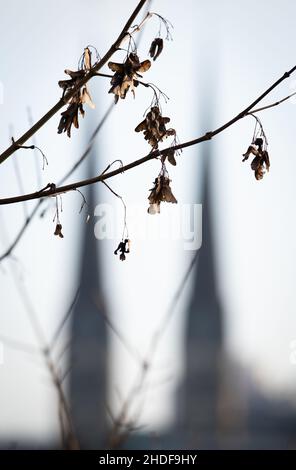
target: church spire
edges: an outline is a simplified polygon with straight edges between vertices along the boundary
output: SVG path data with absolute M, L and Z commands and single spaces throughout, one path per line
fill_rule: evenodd
M 107 354 L 107 335 L 104 317 L 99 310 L 103 305 L 101 294 L 100 274 L 98 265 L 99 259 L 98 242 L 95 237 L 93 218 L 95 203 L 96 185 L 90 185 L 85 196 L 87 200 L 89 213 L 91 217 L 88 223 L 83 224 L 84 231 L 82 245 L 80 265 L 80 294 L 73 315 L 72 327 L 71 358 L 70 396 L 74 425 L 82 448 L 93 449 L 99 449 L 103 447 L 106 436 L 106 422 L 105 418 L 106 410 Z M 91 160 L 88 160 L 88 174 L 93 175 Z
M 184 430 L 187 435 L 186 445 L 197 447 L 211 447 L 218 428 L 218 405 L 220 382 L 220 362 L 222 350 L 223 333 L 222 328 L 222 313 L 216 279 L 216 272 L 214 258 L 213 233 L 211 219 L 211 199 L 210 168 L 211 152 L 209 142 L 203 146 L 203 156 L 202 175 L 203 191 L 202 202 L 203 206 L 202 229 L 203 234 L 193 286 L 193 294 L 190 302 L 186 336 L 185 339 L 186 349 L 184 391 L 184 401 L 185 405 L 183 421 Z

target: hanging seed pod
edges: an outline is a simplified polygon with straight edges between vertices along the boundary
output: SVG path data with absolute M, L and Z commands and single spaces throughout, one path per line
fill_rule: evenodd
M 54 235 L 60 237 L 60 238 L 64 238 L 64 235 L 62 233 L 62 225 L 59 223 L 57 223 L 55 230 Z
M 164 163 L 166 159 L 166 157 L 168 161 L 171 165 L 176 166 L 175 151 L 174 149 L 169 149 L 164 152 L 163 152 L 161 160 L 163 164 Z
M 153 58 L 154 61 L 158 58 L 161 53 L 163 49 L 163 39 L 161 38 L 155 38 L 152 42 L 150 47 L 149 54 L 151 58 Z

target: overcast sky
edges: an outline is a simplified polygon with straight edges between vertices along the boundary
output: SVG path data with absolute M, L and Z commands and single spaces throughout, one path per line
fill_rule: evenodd
M 271 169 L 261 182 L 256 182 L 248 162 L 241 163 L 242 156 L 251 142 L 254 125 L 251 117 L 236 124 L 209 144 L 214 148 L 211 169 L 214 188 L 215 240 L 220 290 L 226 317 L 226 346 L 233 359 L 249 367 L 260 385 L 273 393 L 293 392 L 296 380 L 296 366 L 290 362 L 291 342 L 296 339 L 295 292 L 295 217 L 294 212 L 295 134 L 296 108 L 293 100 L 260 115 L 269 141 Z M 213 127 L 217 127 L 241 110 L 293 65 L 295 37 L 294 21 L 296 6 L 289 1 L 236 2 L 232 0 L 203 2 L 190 0 L 180 2 L 154 1 L 152 9 L 169 19 L 174 24 L 173 41 L 166 42 L 163 54 L 145 75 L 145 79 L 158 85 L 171 99 L 163 105 L 163 115 L 169 116 L 181 142 L 197 137 L 205 131 L 202 111 L 205 90 L 212 86 L 211 111 Z M 35 121 L 61 96 L 57 81 L 65 78 L 64 68 L 75 69 L 84 46 L 94 44 L 101 55 L 107 50 L 136 4 L 135 0 L 120 2 L 68 0 L 58 1 L 11 0 L 3 5 L 0 21 L 1 76 L 3 94 L 0 147 L 4 149 L 12 132 L 16 138 L 28 128 L 28 105 Z M 163 205 L 161 217 L 146 215 L 148 191 L 159 171 L 159 162 L 151 162 L 113 179 L 110 184 L 127 202 L 132 251 L 124 264 L 112 254 L 121 236 L 121 217 L 114 240 L 102 241 L 104 269 L 104 293 L 112 318 L 131 344 L 144 354 L 195 251 L 184 250 L 183 240 L 145 238 L 138 233 L 140 224 L 152 233 L 160 225 L 163 230 L 181 216 L 184 205 L 196 200 L 201 149 L 192 147 L 182 153 L 176 168 L 169 168 L 173 191 L 179 202 L 179 206 Z M 79 214 L 81 199 L 77 193 L 63 196 L 62 221 L 65 239 L 61 240 L 53 236 L 54 200 L 43 219 L 36 218 L 15 251 L 16 261 L 5 261 L 1 266 L 1 334 L 35 345 L 36 340 L 11 275 L 11 268 L 26 286 L 46 335 L 50 337 L 72 298 L 78 283 L 78 250 L 86 214 Z M 21 433 L 43 440 L 57 428 L 55 396 L 41 362 L 4 346 L 4 363 L 0 365 L 1 437 Z M 172 391 L 182 376 L 182 338 L 186 301 L 191 288 L 190 282 L 162 341 L 151 378 L 152 387 L 142 417 L 143 424 L 162 425 L 173 419 Z M 96 110 L 87 109 L 79 131 L 73 130 L 71 139 L 57 134 L 58 116 L 54 117 L 36 136 L 36 142 L 49 159 L 49 165 L 42 174 L 42 183 L 56 182 L 81 154 L 89 137 L 113 98 L 107 94 L 110 82 L 104 78 L 91 81 L 89 88 L 96 105 Z M 97 174 L 118 157 L 126 163 L 147 153 L 148 147 L 142 136 L 133 131 L 151 100 L 150 90 L 137 88 L 135 101 L 131 96 L 120 102 L 98 138 L 99 158 L 95 163 Z M 1 198 L 20 193 L 13 161 L 17 160 L 25 191 L 37 190 L 34 153 L 22 150 L 1 166 Z M 138 372 L 135 364 L 114 338 L 112 375 L 109 390 L 120 389 L 124 397 Z M 5 247 L 24 219 L 23 206 L 1 208 L 1 248 Z M 145 31 L 139 52 L 141 58 L 146 59 L 150 43 L 158 31 L 158 22 L 152 19 Z M 296 90 L 296 82 L 291 76 L 264 103 L 275 101 Z M 110 203 L 122 218 L 121 202 L 101 186 L 97 195 L 98 203 Z M 85 175 L 82 168 L 72 178 L 79 179 Z M 35 202 L 25 205 L 29 211 Z

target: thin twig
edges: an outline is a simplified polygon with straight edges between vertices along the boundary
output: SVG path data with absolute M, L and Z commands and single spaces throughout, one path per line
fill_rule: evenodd
M 59 363 L 66 352 L 71 346 L 72 345 L 72 341 L 70 338 L 63 346 L 62 348 L 56 357 L 56 361 L 57 365 Z
M 164 333 L 168 325 L 170 320 L 175 312 L 176 307 L 195 265 L 199 255 L 199 251 L 196 251 L 194 256 L 185 272 L 181 282 L 172 298 L 172 299 L 160 325 L 153 336 L 147 354 L 142 362 L 138 380 L 134 384 L 129 393 L 116 420 L 115 419 L 113 428 L 111 429 L 109 441 L 113 448 L 118 446 L 119 442 L 121 444 L 123 440 L 127 438 L 128 434 L 126 433 L 122 434 L 121 431 L 123 424 L 124 424 L 130 408 L 135 398 L 142 390 L 152 365 L 153 358 L 160 340 Z
M 21 176 L 20 168 L 19 167 L 19 163 L 18 159 L 14 159 L 13 162 L 15 174 L 19 189 L 22 192 L 24 192 L 24 188 Z M 27 220 L 28 216 L 28 207 L 26 202 L 22 205 L 24 216 L 25 221 Z
M 54 385 L 57 392 L 59 403 L 62 407 L 67 420 L 68 428 L 68 433 L 74 446 L 73 448 L 79 449 L 79 444 L 75 433 L 70 410 L 62 385 L 60 378 L 53 361 L 51 357 L 51 352 L 48 346 L 37 315 L 34 309 L 28 292 L 23 284 L 17 281 L 19 291 L 23 299 L 26 310 L 35 334 L 39 342 L 41 350 L 45 360 L 46 365 L 50 373 L 53 385 Z
M 42 192 L 42 194 L 39 192 L 30 193 L 25 195 L 0 199 L 0 205 L 4 205 L 27 201 L 28 200 L 38 199 L 41 197 L 52 196 L 74 190 L 78 188 L 106 180 L 114 176 L 138 166 L 148 161 L 156 158 L 164 154 L 168 151 L 178 150 L 192 146 L 211 139 L 225 130 L 240 120 L 248 115 L 250 111 L 283 81 L 289 77 L 296 69 L 296 65 L 293 68 L 286 72 L 264 92 L 242 111 L 230 120 L 215 130 L 207 132 L 202 136 L 187 142 L 183 143 L 160 150 L 156 150 L 143 157 L 128 164 L 120 168 L 98 176 L 63 186 L 56 187 Z
M 40 352 L 43 356 L 47 368 L 50 374 L 52 382 L 57 392 L 59 406 L 63 407 L 64 414 L 67 420 L 69 442 L 72 449 L 79 449 L 79 444 L 75 433 L 71 414 L 58 372 L 52 359 L 50 349 L 48 346 L 43 330 L 29 294 L 23 282 L 21 282 L 17 274 L 12 267 L 11 270 L 15 284 L 19 294 L 22 299 L 24 307 L 34 333 L 40 345 Z
M 67 180 L 76 170 L 83 162 L 89 154 L 92 149 L 95 139 L 101 129 L 103 125 L 107 120 L 115 106 L 114 102 L 112 102 L 99 123 L 95 129 L 91 137 L 86 149 L 81 156 L 75 163 L 67 172 L 60 181 L 59 184 L 61 184 Z M 26 231 L 32 220 L 37 213 L 39 208 L 44 201 L 44 199 L 40 199 L 27 218 L 13 241 L 10 245 L 0 257 L 0 263 L 6 258 L 10 256 L 17 245 Z
M 48 347 L 44 333 L 38 317 L 29 294 L 23 282 L 19 278 L 14 265 L 11 266 L 11 271 L 14 282 L 22 301 L 33 331 L 37 340 L 39 343 L 39 351 L 43 356 L 47 368 L 50 374 L 52 382 L 56 389 L 58 397 L 58 406 L 63 409 L 65 417 L 66 417 L 68 426 L 69 448 L 75 449 L 79 449 L 79 444 L 75 434 L 70 411 L 57 370 L 51 356 L 50 348 Z M 6 344 L 13 348 L 28 352 L 33 352 L 31 346 L 17 341 L 2 337 Z M 5 231 L 5 227 L 2 226 L 2 231 Z
M 16 350 L 35 355 L 36 354 L 40 354 L 40 350 L 32 345 L 27 343 L 22 342 L 6 336 L 1 334 L 0 337 L 0 342 L 2 342 L 9 347 Z
M 123 239 L 128 238 L 127 217 L 127 209 L 126 205 L 122 196 L 121 196 L 117 193 L 104 181 L 101 182 L 115 195 L 115 196 L 121 200 L 124 210 L 124 222 L 123 227 L 122 240 L 125 240 Z
M 67 311 L 63 317 L 54 334 L 51 341 L 50 342 L 50 350 L 54 350 L 53 349 L 58 339 L 65 324 L 70 317 L 77 302 L 79 296 L 80 290 L 80 286 L 79 286 L 71 303 Z
M 114 324 L 111 320 L 109 316 L 106 312 L 102 303 L 98 297 L 94 299 L 94 302 L 96 306 L 98 311 L 103 317 L 107 325 L 110 329 L 117 337 L 122 344 L 129 353 L 138 363 L 142 364 L 143 362 L 142 358 L 137 349 L 130 345 L 122 333 Z
M 30 223 L 35 215 L 38 211 L 39 208 L 43 202 L 43 199 L 40 199 L 27 218 L 13 241 L 0 257 L 0 263 L 6 258 L 10 256 L 17 245 L 21 239 Z
M 293 93 L 278 101 L 260 108 L 259 108 L 253 110 L 249 113 L 247 114 L 252 114 L 263 111 L 264 110 L 269 109 L 273 107 L 277 106 L 294 96 L 296 95 L 296 92 Z
M 36 151 L 34 152 L 35 160 L 35 169 L 36 175 L 37 187 L 40 187 L 42 183 L 41 173 L 40 168 L 39 159 Z M 34 120 L 33 122 L 32 112 L 30 107 L 27 107 L 28 121 L 29 126 L 32 128 Z M 36 139 L 34 135 L 32 138 L 32 143 L 35 147 L 36 145 Z
M 103 67 L 118 49 L 125 38 L 129 35 L 128 31 L 132 25 L 135 19 L 143 7 L 147 0 L 140 0 L 137 6 L 127 21 L 124 27 L 116 40 L 100 61 L 79 81 L 75 87 L 69 91 L 38 121 L 18 139 L 9 146 L 0 156 L 0 164 L 4 162 L 8 158 L 17 150 L 54 116 L 77 92 L 84 85 Z

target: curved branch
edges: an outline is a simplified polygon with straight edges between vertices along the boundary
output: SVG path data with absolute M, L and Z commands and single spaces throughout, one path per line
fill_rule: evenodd
M 90 80 L 108 61 L 111 57 L 118 49 L 128 34 L 127 31 L 132 25 L 135 19 L 147 0 L 140 0 L 140 1 L 126 23 L 122 31 L 114 43 L 103 57 L 89 72 L 86 76 L 81 79 L 73 89 L 66 93 L 64 97 L 59 100 L 48 112 L 18 139 L 9 146 L 0 156 L 0 164 L 4 162 L 8 158 L 21 146 L 30 138 L 62 108 L 78 90 Z
M 264 98 L 281 83 L 291 75 L 296 69 L 296 65 L 285 73 L 256 99 L 242 111 L 230 120 L 213 131 L 206 132 L 205 134 L 195 139 L 160 150 L 156 150 L 151 152 L 145 156 L 117 169 L 100 175 L 63 186 L 56 186 L 53 184 L 49 184 L 46 189 L 24 195 L 0 199 L 0 205 L 5 205 L 53 196 L 70 191 L 75 190 L 78 188 L 103 181 L 110 178 L 127 171 L 148 161 L 156 158 L 167 153 L 168 150 L 178 150 L 192 146 L 211 139 L 225 130 L 243 118 L 249 115 L 250 111 Z
M 89 154 L 91 150 L 96 137 L 99 132 L 111 113 L 115 105 L 113 101 L 99 123 L 95 129 L 91 137 L 86 149 L 81 156 L 60 180 L 59 185 L 65 182 L 75 171 L 83 162 Z M 6 258 L 11 255 L 13 251 L 18 244 L 32 220 L 37 213 L 40 206 L 41 206 L 45 199 L 39 199 L 35 206 L 30 213 L 22 226 L 19 230 L 13 241 L 9 246 L 0 256 L 0 263 Z

